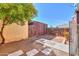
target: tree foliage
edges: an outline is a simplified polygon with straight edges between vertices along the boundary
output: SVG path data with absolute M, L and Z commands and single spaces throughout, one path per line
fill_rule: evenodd
M 5 24 L 7 25 L 8 24 L 16 23 L 20 25 L 26 24 L 25 23 L 25 21 L 29 21 L 38 14 L 37 13 L 37 12 L 33 5 L 34 4 L 29 3 L 31 4 L 27 3 L 12 3 L 14 4 L 10 3 L 5 3 L 3 4 L 4 3 L 0 4 L 0 20 L 5 20 Z
M 4 44 L 5 40 L 4 36 L 3 35 L 3 30 L 5 26 L 6 25 L 14 23 L 21 25 L 24 25 L 26 21 L 31 21 L 31 19 L 35 17 L 37 14 L 37 12 L 33 5 L 34 4 L 29 3 L 31 4 L 27 3 L 3 3 L 5 4 L 1 3 L 0 4 L 0 19 L 3 23 L 2 22 L 2 27 L 0 33 L 2 40 L 1 44 Z

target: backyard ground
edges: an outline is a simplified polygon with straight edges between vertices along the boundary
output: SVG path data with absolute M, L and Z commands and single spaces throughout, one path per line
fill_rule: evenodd
M 0 46 L 0 55 L 5 56 L 9 55 L 16 52 L 15 52 L 20 50 L 21 51 L 15 54 L 16 55 L 16 54 L 19 54 L 20 55 L 19 53 L 22 53 L 21 56 L 27 56 L 27 55 L 35 55 L 35 56 L 68 56 L 70 54 L 67 52 L 68 49 L 67 49 L 69 45 L 67 44 L 62 43 L 62 46 L 66 46 L 67 48 L 62 51 L 62 50 L 64 47 L 61 47 L 59 46 L 58 48 L 57 46 L 52 47 L 54 44 L 53 45 L 50 45 L 50 43 L 48 42 L 55 41 L 57 45 L 58 44 L 61 45 L 61 42 L 59 42 L 57 43 L 57 40 L 56 39 L 54 39 L 55 37 L 53 37 L 52 35 L 43 35 L 38 37 L 32 37 L 26 40 L 17 41 L 17 42 L 11 42 L 11 43 L 7 43 Z M 40 41 L 41 39 L 44 39 L 45 42 L 47 39 L 48 43 L 46 43 L 44 44 L 44 43 L 41 43 L 36 41 Z M 34 50 L 34 51 L 30 52 L 29 51 Z M 48 44 L 48 46 L 45 45 L 45 44 Z M 60 40 L 62 41 L 61 39 L 59 40 L 60 41 Z M 34 51 L 36 51 L 34 52 Z M 49 46 L 50 45 L 50 46 Z M 23 53 L 22 53 L 23 52 Z

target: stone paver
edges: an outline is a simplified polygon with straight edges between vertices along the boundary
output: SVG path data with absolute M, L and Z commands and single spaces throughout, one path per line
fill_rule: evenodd
M 33 49 L 27 52 L 26 53 L 27 56 L 32 56 L 36 55 L 39 51 L 37 49 Z
M 49 47 L 45 48 L 44 50 L 40 51 L 46 55 L 49 55 L 50 53 L 53 49 Z
M 19 56 L 23 54 L 24 54 L 22 50 L 17 50 L 19 51 L 16 51 L 8 55 L 9 56 Z

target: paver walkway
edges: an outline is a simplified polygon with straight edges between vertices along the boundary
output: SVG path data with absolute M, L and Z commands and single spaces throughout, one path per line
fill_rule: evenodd
M 68 45 L 61 43 L 56 42 L 51 40 L 47 40 L 47 39 L 42 38 L 36 41 L 37 42 L 38 42 L 42 44 L 46 45 L 52 48 L 55 48 L 62 51 L 69 53 L 69 45 Z
M 65 55 L 65 56 L 68 55 L 68 54 L 65 53 L 65 52 L 60 51 L 59 49 L 53 49 L 53 50 L 52 49 L 50 50 L 50 49 L 46 49 L 47 47 L 46 47 L 47 45 L 49 46 L 50 45 L 51 46 L 51 44 L 54 46 L 54 43 L 49 43 L 48 40 L 52 40 L 53 38 L 52 36 L 46 35 L 45 36 L 44 35 L 39 37 L 33 37 L 29 39 L 18 41 L 17 42 L 11 42 L 11 43 L 4 44 L 0 46 L 0 55 L 2 55 L 2 56 L 8 56 L 9 54 L 12 54 L 13 55 L 13 54 L 18 54 L 16 55 L 17 56 L 17 55 L 21 55 L 21 56 L 27 56 L 27 54 L 26 54 L 29 51 L 33 49 L 37 49 L 37 51 L 40 51 L 35 56 L 45 56 L 48 55 L 48 56 L 56 56 L 56 55 L 61 55 L 62 56 L 62 55 Z M 46 43 L 46 46 L 43 45 L 43 44 L 40 44 L 40 43 L 36 43 L 37 40 L 39 41 L 40 38 L 43 38 L 43 39 L 48 39 L 48 40 L 41 40 L 43 43 L 48 42 L 48 43 Z M 42 51 L 47 51 L 48 50 L 47 54 L 43 53 Z M 22 50 L 22 51 L 19 51 L 19 50 Z M 22 51 L 23 51 L 23 54 L 22 54 Z M 17 51 L 18 53 L 16 53 Z M 47 36 L 47 37 L 46 36 Z M 49 44 L 49 45 L 48 45 Z M 19 51 L 19 52 L 18 51 Z M 58 51 L 58 52 L 57 51 Z M 21 54 L 22 54 L 22 55 Z

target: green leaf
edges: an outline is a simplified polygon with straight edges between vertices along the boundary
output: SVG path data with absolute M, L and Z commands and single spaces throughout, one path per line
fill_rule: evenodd
M 6 25 L 9 24 L 16 23 L 20 25 L 24 25 L 26 21 L 29 21 L 36 16 L 37 16 L 37 11 L 33 5 L 34 4 L 28 3 L 1 3 L 0 6 L 0 20 L 4 20 L 5 18 L 6 22 L 5 20 Z

